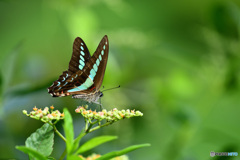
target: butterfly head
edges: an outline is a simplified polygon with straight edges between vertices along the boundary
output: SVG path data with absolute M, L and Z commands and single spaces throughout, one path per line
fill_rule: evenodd
M 100 92 L 99 97 L 103 97 L 103 93 L 99 91 Z

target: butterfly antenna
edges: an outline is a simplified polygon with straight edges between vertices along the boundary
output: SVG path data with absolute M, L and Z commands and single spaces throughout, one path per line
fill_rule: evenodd
M 115 88 L 120 88 L 120 84 L 119 86 L 107 89 L 106 89 L 100 92 L 103 92 L 108 90 L 117 89 Z

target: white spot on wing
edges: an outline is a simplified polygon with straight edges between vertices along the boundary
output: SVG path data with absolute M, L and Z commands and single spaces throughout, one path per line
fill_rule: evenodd
M 80 58 L 84 61 L 85 61 L 82 55 L 80 55 Z
M 82 50 L 80 53 L 84 56 L 85 54 Z

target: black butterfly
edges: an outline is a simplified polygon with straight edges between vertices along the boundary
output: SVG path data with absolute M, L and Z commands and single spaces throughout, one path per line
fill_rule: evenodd
M 92 57 L 91 57 L 87 47 L 82 39 L 78 37 L 74 40 L 73 47 L 73 51 L 68 70 L 63 72 L 59 79 L 54 82 L 48 89 L 48 93 L 55 97 L 59 97 L 72 95 L 72 98 L 80 98 L 85 100 L 89 102 L 93 102 L 98 104 L 98 99 L 103 96 L 103 93 L 99 90 L 102 83 L 105 71 L 108 58 L 109 44 L 106 34 L 102 39 Z

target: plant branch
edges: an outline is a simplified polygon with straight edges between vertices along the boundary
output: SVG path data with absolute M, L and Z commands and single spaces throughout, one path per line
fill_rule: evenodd
M 107 126 L 113 123 L 113 121 L 109 122 L 106 122 L 105 124 L 97 126 L 89 130 L 88 133 L 92 132 L 105 126 Z
M 86 119 L 85 120 L 85 132 L 88 128 L 89 121 Z
M 59 159 L 59 160 L 63 160 L 67 152 L 66 147 L 60 158 Z
M 55 133 L 65 142 L 66 142 L 66 138 L 58 131 L 55 125 L 49 122 L 49 123 L 53 128 Z

